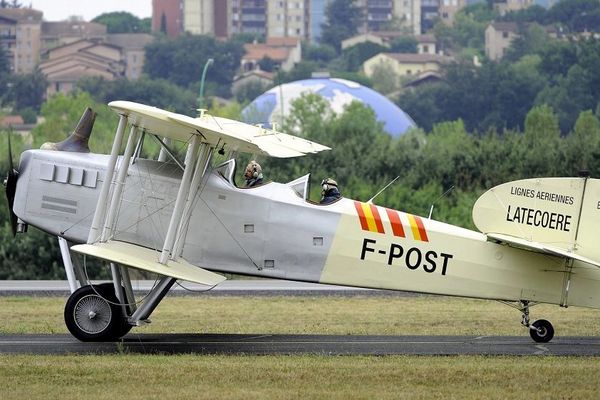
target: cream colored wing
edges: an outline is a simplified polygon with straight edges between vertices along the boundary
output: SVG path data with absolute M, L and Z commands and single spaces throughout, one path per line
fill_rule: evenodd
M 215 146 L 223 146 L 227 149 L 245 153 L 260 154 L 281 158 L 297 157 L 330 149 L 330 148 L 308 140 L 226 118 L 216 117 L 206 114 L 198 118 L 193 118 L 146 105 L 125 101 L 115 101 L 108 104 L 111 108 L 120 114 L 126 115 L 131 123 L 154 134 L 185 142 L 189 141 L 193 135 L 200 135 L 203 142 Z
M 181 258 L 176 261 L 169 260 L 167 265 L 159 263 L 160 252 L 154 250 L 124 242 L 114 241 L 109 241 L 104 243 L 86 244 L 72 246 L 71 249 L 76 252 L 96 257 L 127 266 L 179 279 L 206 285 L 213 286 L 227 279 L 223 276 L 193 265 L 189 263 Z

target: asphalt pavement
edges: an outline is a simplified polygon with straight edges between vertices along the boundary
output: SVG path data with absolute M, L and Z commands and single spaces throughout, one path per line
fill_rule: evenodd
M 556 337 L 552 342 L 543 344 L 533 342 L 528 336 L 491 337 L 483 336 L 383 336 L 349 335 L 276 335 L 258 334 L 254 335 L 228 334 L 129 334 L 118 342 L 90 343 L 80 342 L 69 335 L 0 335 L 0 353 L 11 354 L 112 354 L 119 353 L 174 354 L 288 355 L 293 354 L 340 355 L 441 355 L 445 356 L 460 355 L 561 356 L 600 356 L 600 337 Z

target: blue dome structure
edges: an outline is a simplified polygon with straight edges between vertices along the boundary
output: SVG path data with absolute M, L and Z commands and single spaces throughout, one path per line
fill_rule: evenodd
M 379 93 L 358 83 L 348 80 L 332 78 L 312 78 L 283 84 L 272 88 L 258 97 L 242 110 L 242 117 L 245 122 L 255 124 L 260 123 L 266 126 L 272 121 L 281 121 L 281 112 L 286 118 L 291 109 L 291 103 L 305 93 L 312 93 L 319 94 L 328 101 L 333 111 L 339 114 L 344 111 L 344 107 L 354 101 L 359 101 L 373 109 L 376 115 L 377 120 L 383 123 L 385 132 L 393 136 L 399 136 L 416 125 L 410 116 L 388 99 Z M 281 99 L 282 95 L 284 100 L 282 108 Z

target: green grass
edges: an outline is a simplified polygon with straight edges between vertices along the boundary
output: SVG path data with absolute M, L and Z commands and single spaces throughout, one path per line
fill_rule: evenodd
M 0 399 L 153 399 L 307 399 L 500 399 L 513 398 L 546 399 L 552 398 L 581 399 L 595 398 L 600 388 L 600 359 L 588 357 L 499 357 L 477 356 L 440 357 L 418 356 L 347 356 L 141 355 L 124 353 L 115 355 L 70 355 L 66 356 L 0 355 Z M 155 322 L 132 332 L 250 333 L 436 335 L 452 334 L 485 335 L 527 335 L 526 330 L 519 325 L 520 313 L 499 303 L 476 300 L 434 297 L 206 297 L 168 297 L 151 317 Z M 0 297 L 0 333 L 66 333 L 62 317 L 64 298 Z M 600 330 L 599 312 L 595 310 L 540 305 L 532 309 L 533 318 L 547 318 L 554 323 L 557 335 L 597 335 Z
M 527 335 L 526 331 L 520 324 L 520 312 L 497 302 L 432 296 L 410 297 L 387 296 L 383 297 L 343 297 L 339 296 L 323 297 L 284 296 L 278 297 L 198 297 L 167 297 L 151 317 L 152 324 L 135 329 L 131 332 L 145 333 L 168 332 L 187 333 L 271 333 L 294 334 L 367 334 L 394 335 Z M 52 297 L 0 297 L 0 333 L 67 333 L 62 316 L 65 299 Z M 600 333 L 600 310 L 580 308 L 561 308 L 556 306 L 541 305 L 531 308 L 532 320 L 542 318 L 550 320 L 555 326 L 556 335 L 570 336 L 574 335 L 591 336 Z
M 114 355 L 106 356 L 0 356 L 0 391 L 4 400 L 15 399 L 147 399 L 151 398 L 204 399 L 395 399 L 500 399 L 513 398 L 546 399 L 554 398 L 585 399 L 596 398 L 599 387 L 597 377 L 600 372 L 600 363 L 591 358 L 441 357 L 415 357 L 393 356 L 384 357 L 278 356 L 201 356 L 190 355 L 168 356 Z

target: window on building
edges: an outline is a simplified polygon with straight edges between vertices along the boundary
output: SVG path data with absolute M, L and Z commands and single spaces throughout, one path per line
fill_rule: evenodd
M 509 32 L 504 31 L 503 33 L 502 31 L 502 37 L 504 38 L 508 38 L 509 36 Z
M 429 46 L 427 45 L 423 45 L 423 52 L 425 53 L 429 53 Z
M 412 74 L 412 70 L 408 69 L 406 72 L 407 75 L 411 75 Z

